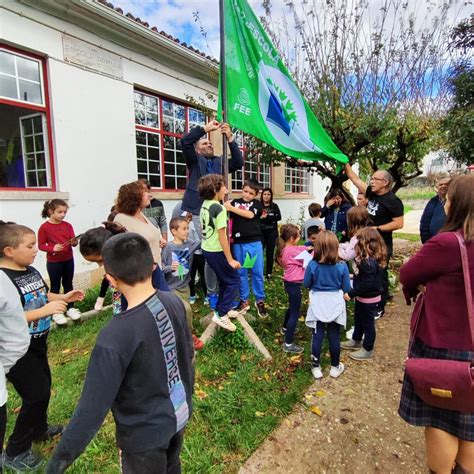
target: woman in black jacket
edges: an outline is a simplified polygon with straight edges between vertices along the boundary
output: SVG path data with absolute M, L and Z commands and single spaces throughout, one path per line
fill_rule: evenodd
M 263 246 L 266 250 L 266 277 L 267 279 L 271 278 L 273 268 L 274 252 L 278 235 L 278 223 L 281 219 L 281 213 L 277 204 L 273 202 L 273 193 L 271 188 L 264 188 L 261 195 L 262 211 L 261 220 L 262 236 L 263 236 L 262 240 Z

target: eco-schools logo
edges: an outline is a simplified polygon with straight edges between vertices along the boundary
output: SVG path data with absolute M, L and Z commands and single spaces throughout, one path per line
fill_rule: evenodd
M 300 152 L 322 152 L 311 140 L 309 133 L 305 107 L 303 99 L 299 91 L 290 79 L 278 69 L 268 65 L 260 60 L 258 69 L 259 95 L 259 106 L 262 117 L 269 131 L 276 140 L 285 147 Z

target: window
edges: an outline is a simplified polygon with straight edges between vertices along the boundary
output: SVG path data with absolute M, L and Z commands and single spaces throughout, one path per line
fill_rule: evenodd
M 285 163 L 285 192 L 292 193 L 309 193 L 309 175 L 308 171 L 304 168 L 291 167 L 288 163 Z
M 137 165 L 138 178 L 144 178 L 150 181 L 152 187 L 167 190 L 183 190 L 186 186 L 186 167 L 180 144 L 180 139 L 182 135 L 198 125 L 203 126 L 206 122 L 206 116 L 202 111 L 180 103 L 136 90 L 134 94 L 135 112 Z
M 248 157 L 244 134 L 239 130 L 234 130 L 235 139 L 244 157 L 244 168 L 235 172 L 232 176 L 232 190 L 234 191 L 241 190 L 243 186 L 243 182 L 247 179 L 253 179 L 259 182 L 261 188 L 270 187 L 270 165 L 265 163 L 261 163 L 259 159 L 255 160 Z
M 44 60 L 35 56 L 8 49 L 0 44 L 0 188 L 15 189 L 53 189 L 53 172 L 49 128 L 49 113 L 46 101 L 46 74 Z

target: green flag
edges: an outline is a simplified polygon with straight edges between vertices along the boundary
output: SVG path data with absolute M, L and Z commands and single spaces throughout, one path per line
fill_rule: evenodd
M 224 0 L 225 50 L 227 109 L 227 122 L 246 133 L 254 136 L 287 155 L 294 158 L 311 161 L 332 159 L 342 163 L 348 162 L 347 158 L 336 146 L 321 126 L 291 78 L 278 53 L 246 0 Z M 219 94 L 218 117 L 222 119 L 222 91 L 219 85 Z

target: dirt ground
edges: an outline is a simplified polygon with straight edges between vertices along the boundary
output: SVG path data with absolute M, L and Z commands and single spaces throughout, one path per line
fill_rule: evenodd
M 294 410 L 247 461 L 240 471 L 241 474 L 266 473 L 318 473 L 420 473 L 427 472 L 424 450 L 424 440 L 423 429 L 413 427 L 405 423 L 397 414 L 403 374 L 402 367 L 407 349 L 411 308 L 406 306 L 402 294 L 398 290 L 384 317 L 377 321 L 377 334 L 375 358 L 367 362 L 357 362 L 349 359 L 347 351 L 342 351 L 342 361 L 347 369 L 338 380 L 330 378 L 326 368 L 325 377 L 312 385 Z M 396 251 L 399 258 L 414 251 L 413 244 L 399 240 Z

